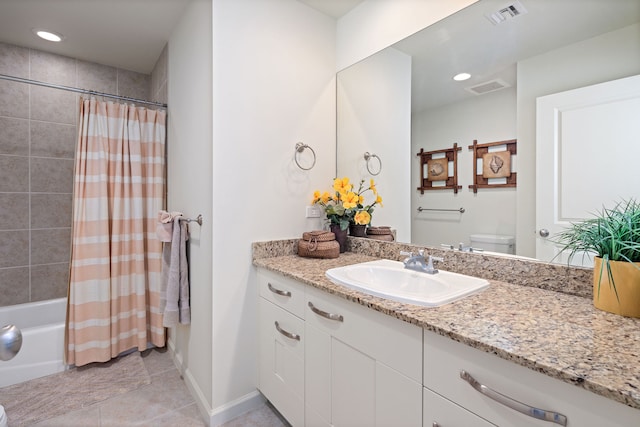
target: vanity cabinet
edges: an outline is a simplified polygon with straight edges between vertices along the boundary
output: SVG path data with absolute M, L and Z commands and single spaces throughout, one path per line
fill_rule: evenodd
M 306 426 L 358 427 L 422 426 L 422 329 L 418 327 L 335 296 L 309 286 L 306 291 L 305 322 L 305 412 Z
M 429 331 L 424 331 L 424 378 L 425 394 L 432 393 L 437 396 L 425 400 L 425 415 L 424 426 L 432 427 L 434 422 L 441 427 L 450 425 L 483 426 L 494 424 L 500 426 L 536 427 L 562 425 L 537 419 L 514 410 L 477 391 L 462 376 L 475 379 L 479 383 L 501 394 L 503 398 L 514 400 L 528 406 L 566 416 L 568 427 L 627 427 L 640 425 L 640 411 L 567 383 L 457 342 Z M 443 400 L 450 403 L 451 413 L 476 416 L 471 422 L 447 424 L 438 417 L 438 403 Z
M 259 368 L 258 387 L 263 394 L 294 427 L 304 426 L 304 370 L 305 340 L 303 315 L 304 293 L 304 285 L 272 272 L 260 270 L 258 274 L 259 300 L 258 304 L 259 338 Z

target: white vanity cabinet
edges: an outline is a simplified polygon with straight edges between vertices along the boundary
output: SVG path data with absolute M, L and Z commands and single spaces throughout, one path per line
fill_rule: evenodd
M 305 425 L 309 427 L 324 426 L 351 427 L 422 426 L 422 328 L 410 324 L 311 287 L 307 287 L 305 310 Z
M 305 346 L 304 323 L 304 285 L 280 275 L 264 270 L 258 270 L 259 300 L 259 369 L 258 388 L 294 427 L 304 426 L 304 354 Z
M 471 378 L 501 395 L 496 398 L 519 402 L 522 406 L 538 408 L 537 414 L 544 410 L 561 415 L 566 416 L 568 427 L 621 427 L 640 426 L 640 411 L 567 383 L 500 358 L 496 356 L 454 341 L 450 339 L 425 330 L 424 335 L 424 376 L 425 394 L 433 392 L 436 396 L 432 400 L 425 398 L 424 427 L 432 427 L 434 422 L 440 427 L 459 426 L 484 426 L 494 424 L 500 426 L 536 427 L 562 425 L 557 423 L 539 420 L 510 408 L 473 388 L 461 375 L 461 371 L 466 372 L 466 378 Z M 437 419 L 439 409 L 436 398 L 447 400 L 452 413 L 475 416 L 472 421 L 458 422 Z

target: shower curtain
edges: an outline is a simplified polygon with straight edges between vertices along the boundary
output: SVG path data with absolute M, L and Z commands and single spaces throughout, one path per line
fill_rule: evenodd
M 165 332 L 160 311 L 161 265 L 162 244 L 155 235 L 157 213 L 165 204 L 165 130 L 166 113 L 126 104 L 84 98 L 81 103 L 78 143 L 75 163 L 71 267 L 68 297 L 66 335 L 66 353 L 67 363 L 79 366 L 92 362 L 105 362 L 124 351 L 136 348 L 141 351 L 147 348 L 148 343 L 161 347 L 165 345 Z

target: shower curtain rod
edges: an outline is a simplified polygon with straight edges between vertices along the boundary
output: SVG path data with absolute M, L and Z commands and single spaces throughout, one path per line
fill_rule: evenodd
M 54 84 L 23 78 L 0 74 L 0 79 L 8 80 L 23 83 L 64 90 L 79 93 L 116 99 L 131 102 L 145 104 L 165 108 L 167 108 L 167 104 L 128 97 L 99 92 L 90 90 Z

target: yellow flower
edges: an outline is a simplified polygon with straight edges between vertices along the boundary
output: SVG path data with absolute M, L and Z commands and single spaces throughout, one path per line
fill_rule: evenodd
M 359 197 L 356 193 L 350 192 L 347 193 L 343 195 L 345 196 L 342 198 L 344 208 L 347 209 L 355 208 L 357 205 L 359 201 Z
M 350 191 L 352 189 L 352 185 L 350 184 L 348 176 L 343 178 L 337 178 L 334 180 L 333 187 L 336 192 L 342 193 Z
M 371 189 L 373 193 L 377 195 L 377 189 L 375 185 L 375 183 L 373 179 L 370 179 L 370 189 Z
M 331 195 L 329 194 L 330 193 L 325 191 L 320 198 L 320 201 L 325 204 L 328 203 L 331 199 Z
M 366 211 L 359 211 L 355 214 L 354 219 L 355 223 L 359 225 L 365 225 L 370 223 L 371 219 L 371 215 Z
M 313 204 L 317 203 L 320 199 L 320 192 L 321 191 L 318 190 L 314 191 L 313 198 L 311 202 L 311 204 Z
M 382 206 L 383 206 L 382 201 L 382 199 L 380 195 L 377 195 L 375 203 L 380 204 Z

